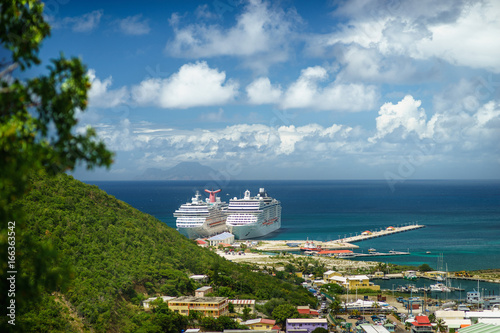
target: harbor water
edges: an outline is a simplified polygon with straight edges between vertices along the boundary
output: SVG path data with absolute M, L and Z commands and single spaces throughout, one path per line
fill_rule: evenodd
M 284 240 L 332 240 L 355 235 L 367 230 L 373 230 L 415 222 L 427 226 L 421 229 L 373 239 L 356 243 L 361 253 L 373 248 L 380 252 L 399 251 L 409 251 L 411 255 L 361 259 L 356 260 L 384 261 L 397 264 L 418 266 L 426 263 L 436 270 L 440 256 L 450 271 L 500 268 L 500 181 L 405 181 L 392 188 L 384 181 L 251 181 L 234 180 L 221 184 L 204 181 L 139 181 L 87 182 L 97 185 L 108 193 L 142 211 L 151 214 L 171 227 L 175 228 L 175 219 L 172 214 L 180 205 L 190 200 L 196 190 L 223 188 L 219 196 L 224 201 L 241 196 L 247 188 L 254 194 L 262 187 L 273 197 L 281 201 L 282 209 L 282 228 L 277 232 L 267 235 L 265 239 Z

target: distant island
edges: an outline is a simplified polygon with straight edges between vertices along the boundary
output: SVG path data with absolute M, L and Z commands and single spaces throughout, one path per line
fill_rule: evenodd
M 145 170 L 143 174 L 137 177 L 136 176 L 136 180 L 204 180 L 211 179 L 215 173 L 217 175 L 217 171 L 207 166 L 201 164 L 197 162 L 182 162 L 169 169 L 149 168 Z

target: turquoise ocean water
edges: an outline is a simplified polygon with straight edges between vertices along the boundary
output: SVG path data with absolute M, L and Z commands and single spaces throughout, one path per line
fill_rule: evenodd
M 393 191 L 385 181 L 233 181 L 221 184 L 204 181 L 139 181 L 87 182 L 97 185 L 108 193 L 142 211 L 151 214 L 171 227 L 175 228 L 174 210 L 190 199 L 197 190 L 223 188 L 219 196 L 225 201 L 235 196 L 240 197 L 247 188 L 255 195 L 260 187 L 265 187 L 269 194 L 282 202 L 282 227 L 278 232 L 268 235 L 266 239 L 295 240 L 331 240 L 365 231 L 418 222 L 426 228 L 356 243 L 364 253 L 371 247 L 383 253 L 391 250 L 410 251 L 411 255 L 373 258 L 372 260 L 417 266 L 426 263 L 436 269 L 442 253 L 444 270 L 447 264 L 448 270 L 472 270 L 492 268 L 500 268 L 500 181 L 408 181 L 397 184 Z

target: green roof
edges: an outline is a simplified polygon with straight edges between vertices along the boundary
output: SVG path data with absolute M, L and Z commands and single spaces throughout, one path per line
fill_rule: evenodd
M 474 325 L 460 329 L 457 331 L 460 333 L 500 333 L 500 325 L 488 324 L 483 323 L 479 323 Z

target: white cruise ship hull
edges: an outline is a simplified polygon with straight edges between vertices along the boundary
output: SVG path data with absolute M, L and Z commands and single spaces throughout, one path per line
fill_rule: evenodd
M 236 239 L 242 240 L 243 239 L 248 239 L 259 238 L 264 236 L 277 230 L 281 228 L 281 219 L 277 219 L 274 223 L 251 223 L 244 225 L 238 225 L 234 226 L 230 225 L 228 227 L 228 231 L 234 235 Z
M 177 230 L 183 235 L 190 239 L 205 238 L 227 231 L 227 228 L 224 220 L 218 225 L 213 227 L 209 227 L 205 225 L 193 227 L 178 227 Z

